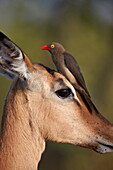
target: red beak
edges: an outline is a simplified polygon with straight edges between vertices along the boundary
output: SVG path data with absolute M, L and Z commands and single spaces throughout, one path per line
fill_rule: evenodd
M 47 45 L 43 45 L 41 49 L 42 50 L 50 50 L 50 49 Z

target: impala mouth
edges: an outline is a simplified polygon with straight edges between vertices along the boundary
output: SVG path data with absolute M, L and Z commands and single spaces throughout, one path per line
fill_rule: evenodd
M 104 153 L 113 152 L 113 144 L 108 142 L 99 142 L 98 140 L 97 144 L 98 142 L 98 148 L 97 146 L 96 151 L 100 153 Z

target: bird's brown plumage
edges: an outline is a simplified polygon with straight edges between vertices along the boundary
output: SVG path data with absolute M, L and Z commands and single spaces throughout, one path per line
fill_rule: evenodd
M 70 53 L 66 51 L 62 45 L 59 43 L 55 42 L 47 45 L 43 46 L 42 50 L 47 50 L 51 53 L 53 61 L 57 69 L 57 71 L 64 75 L 71 83 L 80 94 L 85 101 L 87 106 L 92 110 L 92 107 L 97 110 L 93 103 L 92 103 L 89 92 L 88 91 L 86 86 L 85 81 L 82 74 L 79 66 L 76 60 Z

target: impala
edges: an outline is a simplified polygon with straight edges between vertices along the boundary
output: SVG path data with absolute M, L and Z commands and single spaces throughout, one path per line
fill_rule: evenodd
M 64 143 L 68 143 L 91 149 L 100 153 L 113 152 L 113 125 L 100 114 L 96 108 L 91 113 L 86 104 L 85 101 L 65 77 L 59 73 L 52 70 L 42 65 L 38 64 L 33 64 L 29 59 L 11 40 L 7 38 L 4 34 L 0 33 L 0 70 L 1 74 L 13 80 L 6 98 L 4 108 L 1 125 L 0 150 L 0 170 L 36 170 L 42 154 L 44 152 L 45 148 L 46 141 L 54 141 Z

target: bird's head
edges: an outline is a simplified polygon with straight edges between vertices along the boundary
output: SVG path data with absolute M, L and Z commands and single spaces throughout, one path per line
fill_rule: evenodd
M 55 42 L 54 42 L 52 43 L 51 43 L 47 45 L 42 46 L 42 50 L 47 50 L 51 53 L 54 54 L 58 52 L 59 52 L 63 53 L 65 50 L 63 46 L 59 43 Z

